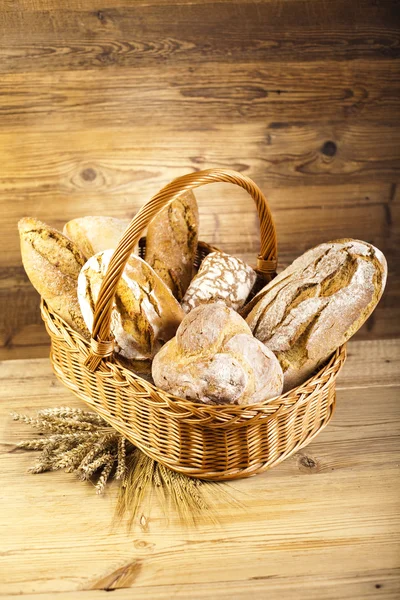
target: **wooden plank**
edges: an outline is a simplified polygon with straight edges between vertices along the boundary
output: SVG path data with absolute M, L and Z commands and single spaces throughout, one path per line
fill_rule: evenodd
M 244 124 L 234 129 L 229 125 L 220 125 L 211 132 L 206 130 L 195 134 L 189 130 L 175 131 L 172 126 L 124 128 L 117 130 L 104 129 L 82 132 L 26 132 L 22 139 L 12 131 L 0 133 L 1 147 L 8 150 L 2 152 L 3 174 L 0 184 L 0 193 L 11 198 L 14 191 L 20 193 L 20 199 L 13 211 L 31 195 L 40 193 L 44 201 L 54 194 L 58 194 L 56 199 L 78 193 L 85 195 L 121 194 L 129 197 L 133 190 L 141 205 L 147 198 L 174 177 L 189 172 L 211 167 L 233 168 L 250 176 L 267 192 L 273 187 L 312 186 L 327 186 L 340 184 L 381 183 L 387 185 L 400 179 L 400 126 L 368 125 L 345 123 L 338 125 L 320 123 L 312 125 L 301 125 L 279 129 L 272 133 L 262 125 Z M 202 152 L 197 156 L 192 152 L 194 145 Z M 106 205 L 113 205 L 110 197 Z
M 26 12 L 32 12 L 76 10 L 99 10 L 104 9 L 104 0 L 69 0 L 67 9 L 61 0 L 2 0 L 2 10 L 6 11 L 9 9 L 22 10 Z M 135 6 L 158 6 L 165 5 L 174 7 L 178 7 L 182 5 L 188 5 L 199 4 L 199 0 L 135 0 Z M 263 4 L 276 2 L 276 0 L 201 0 L 205 4 L 242 4 Z M 127 0 L 107 0 L 107 8 L 125 8 L 127 5 Z M 313 3 L 318 2 L 324 2 L 324 0 L 312 0 Z M 298 1 L 304 4 L 304 0 L 290 0 L 294 2 Z
M 271 145 L 264 148 L 262 158 L 257 156 L 257 146 L 262 139 L 258 127 L 244 126 L 232 136 L 231 128 L 223 127 L 207 142 L 208 132 L 204 132 L 196 143 L 208 148 L 200 165 L 196 158 L 181 159 L 190 152 L 191 132 L 175 133 L 176 148 L 167 143 L 173 134 L 171 130 L 147 129 L 115 132 L 99 131 L 83 136 L 79 133 L 27 133 L 20 142 L 11 133 L 0 135 L 0 145 L 7 149 L 3 162 L 5 175 L 0 182 L 0 193 L 7 203 L 7 210 L 2 217 L 6 251 L 0 258 L 0 265 L 20 265 L 19 246 L 15 223 L 22 215 L 33 214 L 57 226 L 72 218 L 88 214 L 107 214 L 130 218 L 146 200 L 172 178 L 193 170 L 215 166 L 235 167 L 252 177 L 267 194 L 277 224 L 281 253 L 294 257 L 311 245 L 337 237 L 365 237 L 385 249 L 389 228 L 397 232 L 398 224 L 387 209 L 391 191 L 387 165 L 397 163 L 395 177 L 400 169 L 400 160 L 394 159 L 400 130 L 391 130 L 391 142 L 386 145 L 381 128 L 355 126 L 336 128 L 337 156 L 328 159 L 323 153 L 324 140 L 331 138 L 334 131 L 325 125 L 318 132 L 310 126 L 279 129 L 272 138 Z M 257 218 L 244 192 L 226 185 L 208 187 L 198 191 L 203 239 L 218 243 L 222 240 L 229 252 L 256 252 L 258 243 Z M 135 143 L 135 138 L 145 140 L 147 132 L 149 142 Z M 241 228 L 237 228 L 237 213 L 241 216 Z M 338 181 L 350 181 L 355 179 L 354 183 L 338 185 Z M 221 151 L 223 139 L 229 150 Z M 287 183 L 290 187 L 273 188 Z M 310 187 L 297 187 L 309 183 Z
M 280 269 L 282 269 L 309 248 L 319 243 L 334 239 L 352 237 L 372 242 L 386 254 L 393 268 L 392 277 L 398 273 L 395 262 L 395 249 L 386 238 L 387 228 L 384 204 L 378 204 L 370 207 L 349 205 L 336 209 L 334 221 L 329 211 L 321 207 L 314 215 L 301 208 L 276 212 L 274 220 L 277 228 L 279 245 Z M 254 265 L 259 248 L 259 237 L 257 215 L 250 213 L 236 212 L 208 214 L 201 210 L 201 239 L 214 244 L 228 252 L 237 255 Z M 3 223 L 6 227 L 6 234 L 3 239 L 7 244 L 9 250 L 0 257 L 1 274 L 4 292 L 22 290 L 29 292 L 28 283 L 22 271 L 18 235 L 16 227 L 17 219 L 10 222 L 7 218 Z M 73 215 L 65 215 L 63 219 L 43 219 L 60 229 L 69 218 L 93 212 L 79 210 Z M 34 213 L 40 218 L 42 214 L 27 210 L 18 217 Z M 239 217 L 241 221 L 241 229 L 235 229 Z M 389 284 L 394 283 L 391 277 Z M 95 213 L 101 212 L 97 209 Z
M 353 125 L 349 124 L 287 127 L 269 135 L 269 145 L 264 142 L 268 130 L 263 127 L 245 124 L 233 131 L 231 127 L 222 125 L 210 135 L 209 131 L 197 132 L 195 144 L 202 152 L 201 157 L 192 156 L 193 134 L 189 131 L 176 132 L 170 127 L 89 131 L 85 136 L 80 132 L 26 132 L 22 140 L 12 132 L 0 133 L 0 146 L 8 150 L 2 154 L 4 174 L 0 181 L 0 195 L 10 203 L 10 212 L 4 216 L 10 219 L 34 206 L 39 213 L 51 200 L 68 202 L 68 206 L 62 207 L 62 213 L 72 214 L 69 208 L 70 201 L 76 215 L 76 204 L 82 201 L 94 205 L 94 197 L 101 198 L 102 206 L 97 209 L 116 212 L 115 195 L 127 214 L 131 215 L 154 193 L 173 178 L 188 172 L 211 167 L 233 168 L 251 176 L 269 196 L 271 189 L 305 186 L 318 187 L 355 184 L 364 185 L 366 204 L 370 204 L 369 189 L 373 190 L 377 183 L 382 183 L 384 190 L 384 203 L 389 201 L 390 184 L 400 178 L 400 128 L 378 125 Z M 299 206 L 298 197 L 308 195 L 308 190 L 302 190 L 289 199 L 292 208 Z M 333 155 L 327 156 L 327 143 L 333 144 Z M 317 206 L 323 205 L 325 199 L 314 200 Z M 338 202 L 342 201 L 339 189 Z M 233 189 L 225 184 L 227 190 Z
M 122 526 L 109 530 L 114 497 L 113 487 L 102 500 L 95 496 L 91 486 L 77 482 L 67 473 L 55 473 L 33 476 L 23 474 L 33 458 L 31 453 L 9 453 L 13 443 L 30 432 L 26 426 L 11 422 L 7 414 L 11 410 L 32 412 L 40 408 L 65 404 L 78 407 L 79 402 L 52 377 L 47 360 L 0 362 L 2 381 L 0 411 L 2 427 L 0 460 L 1 512 L 7 527 L 2 546 L 3 554 L 0 592 L 6 594 L 68 592 L 90 590 L 116 580 L 116 573 L 126 572 L 125 585 L 134 587 L 139 597 L 167 597 L 180 586 L 181 598 L 187 592 L 198 598 L 214 597 L 219 588 L 236 593 L 238 597 L 264 598 L 267 590 L 276 595 L 285 591 L 290 599 L 300 588 L 303 597 L 346 598 L 374 597 L 378 589 L 394 599 L 398 584 L 400 537 L 399 502 L 400 483 L 398 474 L 400 407 L 398 401 L 399 387 L 384 386 L 362 389 L 339 389 L 338 408 L 333 421 L 310 446 L 268 473 L 232 484 L 231 493 L 246 505 L 243 510 L 221 502 L 216 508 L 222 522 L 217 528 L 206 522 L 194 530 L 183 529 L 173 516 L 168 526 L 158 507 L 152 505 L 145 509 L 149 527 L 144 531 L 138 524 L 130 536 Z M 382 380 L 392 366 L 381 359 L 389 353 L 399 354 L 400 341 L 383 350 L 371 345 L 365 350 L 355 344 L 349 360 L 357 371 L 355 355 L 379 357 L 365 376 L 371 384 Z
M 388 339 L 384 340 L 357 341 L 352 340 L 347 343 L 347 359 L 344 367 L 337 381 L 337 388 L 342 389 L 363 388 L 391 386 L 400 386 L 400 340 L 396 339 Z
M 363 600 L 375 599 L 384 600 L 398 600 L 400 592 L 400 575 L 397 569 L 392 570 L 385 569 L 369 574 L 330 578 L 309 576 L 302 577 L 300 582 L 295 578 L 271 577 L 242 582 L 238 581 L 233 582 L 213 583 L 201 582 L 195 584 L 155 585 L 137 588 L 120 589 L 112 588 L 113 596 L 116 600 L 159 600 L 173 598 L 179 600 L 204 600 L 217 598 L 221 600 L 242 600 L 250 598 L 254 600 L 265 600 L 266 594 L 270 600 L 281 599 L 283 594 L 284 600 L 348 600 L 349 598 Z M 104 599 L 104 591 L 82 590 L 75 592 L 24 594 L 24 600 L 95 600 Z M 16 596 L 7 596 L 6 599 L 12 600 Z
M 330 0 L 328 11 L 322 1 L 310 4 L 308 0 L 289 0 L 284 2 L 248 3 L 205 3 L 179 4 L 171 19 L 171 7 L 167 5 L 127 4 L 122 8 L 105 6 L 98 10 L 27 11 L 21 10 L 4 11 L 0 26 L 0 36 L 3 40 L 2 64 L 4 70 L 58 69 L 103 67 L 111 65 L 130 66 L 140 61 L 142 65 L 152 65 L 160 61 L 173 61 L 188 65 L 198 62 L 218 62 L 228 56 L 232 62 L 243 60 L 270 62 L 276 61 L 353 60 L 357 58 L 382 58 L 399 56 L 396 1 L 380 3 L 361 0 L 352 4 L 344 0 Z
M 141 59 L 135 67 L 120 68 L 113 66 L 96 70 L 76 70 L 72 64 L 66 71 L 53 70 L 50 59 L 46 54 L 44 71 L 38 72 L 38 58 L 31 67 L 25 65 L 20 74 L 15 67 L 6 67 L 4 50 L 0 50 L 0 66 L 4 71 L 1 80 L 2 103 L 0 113 L 0 127 L 24 130 L 28 127 L 41 131 L 65 130 L 68 122 L 68 131 L 109 127 L 117 128 L 168 125 L 176 131 L 188 131 L 197 136 L 204 129 L 218 130 L 216 124 L 227 123 L 232 130 L 230 136 L 241 134 L 241 123 L 271 123 L 274 130 L 271 135 L 289 123 L 344 120 L 369 121 L 373 120 L 396 124 L 399 115 L 400 69 L 398 62 L 387 58 L 379 61 L 379 67 L 372 61 L 362 59 L 343 62 L 324 60 L 309 63 L 288 61 L 275 62 L 240 59 L 232 62 L 224 60 L 189 66 L 172 63 L 166 68 L 164 62 L 145 67 Z
M 381 246 L 384 251 L 390 228 L 396 234 L 398 227 L 397 213 L 388 220 L 387 208 L 391 189 L 391 185 L 373 183 L 281 188 L 270 188 L 267 174 L 260 172 L 252 175 L 267 197 L 278 232 L 280 262 L 282 266 L 312 245 L 328 239 L 353 236 L 366 238 Z M 137 211 L 164 183 L 179 173 L 168 167 L 167 172 L 149 180 L 127 181 L 123 191 L 118 192 L 118 182 L 106 181 L 102 171 L 96 175 L 100 180 L 96 191 L 77 188 L 69 193 L 65 191 L 67 183 L 58 177 L 56 166 L 51 174 L 53 193 L 46 194 L 45 186 L 28 195 L 25 190 L 19 195 L 3 194 L 8 204 L 6 213 L 0 217 L 6 240 L 7 252 L 0 257 L 1 268 L 15 266 L 14 270 L 1 271 L 0 289 L 7 289 L 11 284 L 4 279 L 9 278 L 19 289 L 25 280 L 21 267 L 19 244 L 16 223 L 22 216 L 33 215 L 60 229 L 67 220 L 89 214 L 105 214 L 131 219 Z M 252 200 L 244 191 L 234 186 L 225 184 L 215 184 L 196 189 L 200 213 L 200 228 L 201 238 L 232 252 L 247 254 L 246 259 L 252 261 L 258 249 L 259 238 L 258 219 Z M 76 160 L 74 169 L 76 173 L 84 174 L 84 161 Z M 32 163 L 30 179 L 34 185 L 35 170 Z M 39 156 L 36 163 L 39 171 L 41 160 Z M 120 175 L 115 168 L 115 179 Z M 241 227 L 236 227 L 239 216 Z M 53 208 L 57 198 L 57 211 Z
M 383 251 L 388 251 L 389 245 L 386 235 L 388 229 L 384 202 L 373 205 L 346 205 L 336 208 L 334 218 L 331 211 L 323 206 L 314 211 L 308 211 L 301 207 L 274 212 L 274 220 L 277 227 L 281 268 L 312 246 L 329 240 L 350 237 L 371 241 Z M 201 239 L 219 246 L 228 252 L 247 258 L 254 264 L 259 248 L 258 216 L 248 208 L 246 213 L 229 204 L 229 191 L 223 197 L 226 203 L 221 212 L 208 212 L 204 204 L 201 209 Z M 4 241 L 7 251 L 0 256 L 0 264 L 4 288 L 7 284 L 5 280 L 20 282 L 22 275 L 19 270 L 17 277 L 15 267 L 21 264 L 18 232 L 16 225 L 19 218 L 26 215 L 34 215 L 60 229 L 68 219 L 94 213 L 109 213 L 93 201 L 91 204 L 94 210 L 87 209 L 89 204 L 87 197 L 85 207 L 79 207 L 73 214 L 69 211 L 60 218 L 58 214 L 52 217 L 44 215 L 34 208 L 34 202 L 26 203 L 26 207 L 22 205 L 17 208 L 24 210 L 15 217 L 2 219 L 2 224 L 5 228 Z M 118 203 L 114 202 L 113 216 L 129 214 L 125 209 L 118 211 Z M 51 210 L 51 206 L 44 205 L 43 213 Z M 237 228 L 238 217 L 241 221 L 241 227 Z M 296 191 L 290 197 L 296 196 Z
M 12 320 L 6 322 L 4 328 L 0 329 L 1 340 L 0 349 L 0 360 L 39 358 L 48 358 L 50 350 L 50 340 L 40 316 L 39 310 L 39 306 L 36 302 L 30 311 L 25 311 L 22 319 L 20 314 L 12 315 Z M 28 318 L 38 322 L 29 323 L 25 325 L 21 324 Z M 8 301 L 13 300 L 13 294 L 9 294 Z M 3 303 L 0 298 L 0 308 Z M 18 294 L 15 294 L 17 302 Z M 7 301 L 3 304 L 7 306 Z

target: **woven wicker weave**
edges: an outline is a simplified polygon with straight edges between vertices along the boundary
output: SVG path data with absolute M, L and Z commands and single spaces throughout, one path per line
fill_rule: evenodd
M 161 190 L 138 212 L 128 228 L 114 254 L 100 292 L 96 307 L 91 343 L 74 331 L 42 301 L 42 315 L 51 338 L 51 357 L 54 370 L 58 378 L 79 397 L 146 454 L 174 470 L 199 478 L 221 480 L 250 476 L 275 465 L 311 441 L 329 422 L 335 408 L 335 380 L 346 358 L 345 346 L 339 348 L 322 369 L 302 385 L 273 400 L 250 406 L 215 406 L 199 404 L 175 397 L 161 390 L 126 368 L 112 353 L 113 343 L 110 337 L 110 317 L 113 298 L 117 284 L 129 256 L 149 222 L 158 211 L 182 192 L 208 183 L 224 181 L 241 186 L 254 198 L 260 221 L 261 248 L 257 261 L 258 285 L 263 285 L 275 275 L 277 252 L 275 229 L 265 198 L 259 189 L 249 178 L 230 170 L 208 170 L 178 178 Z M 197 263 L 213 248 L 200 242 Z M 143 253 L 144 241 L 140 244 Z

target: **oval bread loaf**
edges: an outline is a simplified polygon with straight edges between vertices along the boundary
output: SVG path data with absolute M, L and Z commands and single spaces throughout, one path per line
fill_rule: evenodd
M 284 372 L 284 391 L 303 383 L 334 351 L 354 334 L 369 316 L 380 299 L 386 283 L 387 269 L 385 257 L 377 248 L 363 241 L 344 239 L 315 246 L 297 259 L 254 297 L 242 312 L 247 314 L 246 320 L 255 336 L 273 350 L 280 362 Z
M 181 195 L 156 215 L 148 226 L 146 238 L 146 248 L 145 259 L 170 289 L 176 298 L 181 301 L 193 276 L 193 265 L 197 249 L 199 220 L 197 203 L 194 194 L 190 191 Z
M 85 337 L 89 338 L 89 332 L 86 327 L 80 309 L 77 296 L 77 287 L 78 275 L 85 261 L 83 256 L 76 245 L 57 230 L 34 218 L 22 218 L 18 224 L 20 239 L 22 260 L 26 272 L 32 284 L 53 311 L 60 315 L 71 327 Z
M 111 319 L 111 329 L 117 345 L 115 350 L 127 359 L 151 359 L 160 348 L 162 344 L 173 337 L 184 315 L 181 307 L 168 288 L 148 264 L 137 256 L 131 254 L 117 287 Z M 87 327 L 92 331 L 95 305 L 99 295 L 100 287 L 114 251 L 110 249 L 96 254 L 87 261 L 82 269 L 78 279 L 78 296 L 81 308 Z
M 85 217 L 77 218 L 70 221 L 64 225 L 63 233 L 76 244 L 86 258 L 86 260 L 98 252 L 112 248 L 116 248 L 129 224 L 129 220 L 122 220 L 114 217 L 98 216 L 87 216 Z
M 186 313 L 201 304 L 218 301 L 222 301 L 228 306 L 237 311 L 245 302 L 256 280 L 256 274 L 254 270 L 239 259 L 222 252 L 213 252 L 204 258 L 197 274 L 192 281 L 182 301 L 182 307 Z
M 199 402 L 210 404 L 253 404 L 268 400 L 280 394 L 283 386 L 283 373 L 278 361 L 272 351 L 253 337 L 249 328 L 243 319 L 231 308 L 218 302 L 199 306 L 186 315 L 179 327 L 176 336 L 165 345 L 154 358 L 152 366 L 152 373 L 155 385 L 177 396 Z

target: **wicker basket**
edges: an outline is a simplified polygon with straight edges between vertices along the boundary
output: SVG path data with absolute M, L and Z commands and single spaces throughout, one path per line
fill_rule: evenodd
M 113 343 L 110 337 L 110 317 L 113 298 L 117 284 L 129 256 L 147 225 L 157 212 L 184 191 L 215 182 L 230 182 L 243 188 L 254 198 L 260 221 L 261 247 L 256 266 L 259 287 L 275 275 L 277 252 L 275 229 L 267 203 L 259 188 L 248 178 L 234 171 L 226 170 L 207 170 L 178 178 L 161 190 L 139 211 L 129 226 L 113 256 L 101 289 L 95 312 L 92 339 L 90 343 L 73 330 L 42 301 L 42 315 L 51 338 L 51 360 L 56 375 L 63 383 L 143 452 L 172 469 L 194 477 L 205 479 L 223 480 L 249 476 L 270 468 L 310 442 L 327 424 L 331 418 L 335 407 L 335 380 L 346 358 L 345 345 L 338 349 L 321 370 L 302 385 L 271 401 L 249 406 L 214 406 L 199 404 L 175 397 L 159 389 L 140 376 L 127 369 L 113 354 Z M 207 244 L 199 243 L 198 262 L 211 250 Z

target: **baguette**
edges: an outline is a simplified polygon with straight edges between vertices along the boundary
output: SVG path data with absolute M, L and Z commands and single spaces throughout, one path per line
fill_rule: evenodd
M 70 326 L 86 338 L 90 337 L 89 332 L 84 322 L 80 309 L 77 296 L 77 287 L 78 275 L 85 261 L 83 256 L 76 245 L 57 230 L 34 218 L 22 218 L 18 224 L 20 239 L 22 260 L 26 272 L 32 284 L 53 311 L 60 315 Z
M 169 288 L 177 299 L 181 301 L 193 276 L 193 265 L 197 249 L 199 220 L 197 203 L 194 194 L 190 191 L 180 196 L 156 215 L 147 228 L 145 259 Z

